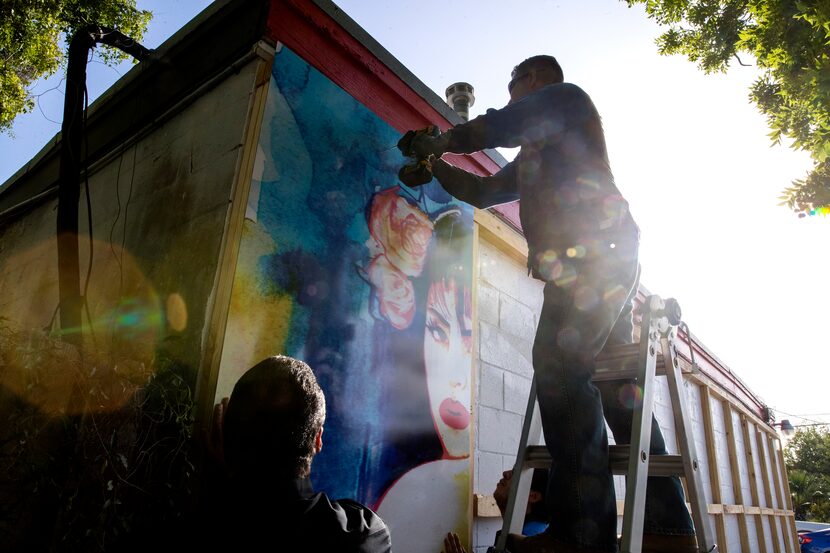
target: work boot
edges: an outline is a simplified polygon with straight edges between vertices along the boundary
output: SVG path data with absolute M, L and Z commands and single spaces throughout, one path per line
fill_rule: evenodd
M 546 532 L 536 535 L 527 537 L 515 534 L 509 534 L 507 542 L 507 550 L 511 553 L 608 553 L 595 549 L 580 549 L 555 539 Z
M 643 535 L 642 548 L 642 553 L 699 553 L 695 535 L 682 535 L 652 534 L 646 533 Z

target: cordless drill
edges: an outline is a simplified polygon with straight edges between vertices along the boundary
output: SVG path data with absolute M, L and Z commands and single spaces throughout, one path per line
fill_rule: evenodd
M 432 164 L 435 160 L 435 156 L 419 157 L 413 148 L 413 144 L 417 136 L 422 135 L 427 135 L 433 138 L 437 138 L 441 134 L 439 128 L 433 124 L 425 128 L 415 131 L 410 130 L 398 141 L 397 146 L 403 155 L 411 159 L 411 162 L 403 166 L 399 171 L 398 176 L 401 182 L 407 186 L 412 187 L 420 186 L 428 183 L 433 179 L 432 170 Z

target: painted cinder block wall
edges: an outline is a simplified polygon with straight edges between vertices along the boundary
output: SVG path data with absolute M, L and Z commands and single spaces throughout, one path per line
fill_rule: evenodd
M 528 277 L 526 269 L 489 242 L 480 239 L 478 252 L 477 309 L 478 348 L 475 363 L 476 380 L 478 384 L 475 415 L 474 494 L 490 495 L 503 472 L 514 467 L 533 371 L 531 354 L 537 319 L 541 308 L 543 283 Z M 501 528 L 501 518 L 477 518 L 474 525 L 474 545 L 476 553 L 484 553 L 494 542 L 495 532 Z

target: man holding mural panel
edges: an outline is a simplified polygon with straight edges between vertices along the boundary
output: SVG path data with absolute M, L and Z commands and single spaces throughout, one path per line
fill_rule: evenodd
M 599 389 L 592 382 L 596 357 L 607 341 L 618 343 L 633 341 L 631 310 L 639 276 L 638 254 L 639 230 L 611 174 L 599 113 L 588 96 L 577 86 L 564 82 L 560 66 L 551 56 L 534 56 L 513 69 L 509 104 L 435 137 L 423 132 L 411 138 L 411 148 L 419 158 L 432 160 L 432 174 L 451 195 L 482 209 L 521 198 L 520 218 L 528 246 L 528 269 L 534 277 L 545 282 L 544 299 L 533 349 L 533 363 L 545 438 L 553 461 L 546 495 L 552 524 L 543 534 L 527 538 L 511 537 L 510 551 L 617 552 L 616 507 L 602 408 L 618 443 L 627 443 L 630 436 L 631 406 L 624 401 L 633 383 L 611 383 Z M 678 478 L 651 478 L 648 488 L 643 552 L 697 552 L 694 533 Z M 479 177 L 438 159 L 446 152 L 470 153 L 487 148 L 522 146 L 517 158 L 493 176 Z M 658 424 L 652 423 L 652 453 L 665 453 L 665 446 Z
M 310 367 L 304 362 L 285 356 L 273 356 L 265 359 L 246 372 L 235 385 L 229 401 L 218 405 L 214 423 L 221 438 L 215 440 L 223 453 L 229 474 L 229 489 L 219 517 L 207 528 L 204 538 L 209 550 L 246 551 L 269 549 L 284 551 L 330 551 L 358 553 L 388 553 L 392 550 L 389 531 L 382 519 L 368 507 L 349 499 L 332 500 L 325 493 L 313 491 L 309 477 L 314 456 L 322 449 L 323 425 L 326 413 L 325 398 Z

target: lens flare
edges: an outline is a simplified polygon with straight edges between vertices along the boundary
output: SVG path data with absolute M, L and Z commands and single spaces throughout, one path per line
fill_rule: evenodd
M 820 215 L 825 217 L 830 214 L 830 206 L 823 206 L 816 208 L 812 209 L 807 213 L 809 216 L 813 216 Z M 800 217 L 804 216 L 803 212 Z
M 575 267 L 568 263 L 559 263 L 559 269 L 558 274 L 554 274 L 552 279 L 557 286 L 562 287 L 566 287 L 575 283 L 577 279 L 577 271 Z
M 629 409 L 633 409 L 642 404 L 643 396 L 642 388 L 635 384 L 631 383 L 632 384 L 626 384 L 621 387 L 618 393 L 618 399 L 621 405 Z
M 14 299 L 0 313 L 6 317 L 6 327 L 16 329 L 1 339 L 8 345 L 2 348 L 15 357 L 0 373 L 0 384 L 23 401 L 47 413 L 105 412 L 122 408 L 153 375 L 156 351 L 167 321 L 172 326 L 185 327 L 187 318 L 182 300 L 168 299 L 166 313 L 152 283 L 135 257 L 118 245 L 95 240 L 91 248 L 86 235 L 79 236 L 80 265 L 85 269 L 90 250 L 94 256 L 88 283 L 85 270 L 81 282 L 85 296 L 82 311 L 82 328 L 62 328 L 58 309 L 57 268 L 54 240 L 48 240 L 9 256 L 8 265 L 16 270 L 6 282 L 14 291 Z M 83 358 L 78 350 L 62 341 L 63 337 L 80 334 L 83 338 Z
M 181 332 L 186 329 L 188 320 L 188 315 L 186 303 L 181 294 L 177 293 L 173 293 L 167 297 L 166 306 L 166 316 L 169 327 L 176 332 Z
M 599 302 L 599 295 L 594 288 L 587 286 L 579 286 L 575 293 L 574 300 L 575 307 L 583 311 L 589 311 L 595 308 Z
M 622 301 L 626 298 L 628 293 L 623 286 L 619 284 L 615 284 L 604 291 L 603 297 L 604 301 L 609 302 L 618 302 Z

